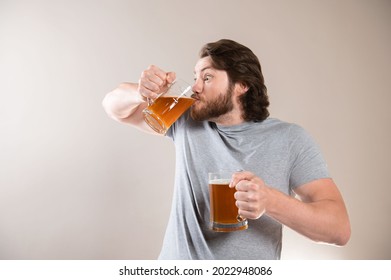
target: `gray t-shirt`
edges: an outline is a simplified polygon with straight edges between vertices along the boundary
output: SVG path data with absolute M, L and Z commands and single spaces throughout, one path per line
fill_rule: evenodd
M 167 134 L 174 141 L 176 149 L 176 167 L 175 184 L 171 212 L 162 248 L 159 259 L 281 259 L 282 225 L 266 215 L 256 220 L 249 220 L 248 230 L 227 233 L 213 232 L 209 227 L 209 210 L 208 173 L 224 169 L 236 170 L 240 169 L 252 172 L 264 180 L 267 185 L 277 189 L 286 194 L 291 195 L 294 188 L 313 180 L 329 177 L 326 164 L 318 147 L 310 136 L 298 125 L 286 123 L 277 119 L 269 118 L 262 122 L 248 122 L 233 126 L 221 126 L 209 121 L 200 122 L 194 121 L 185 113 L 170 129 Z

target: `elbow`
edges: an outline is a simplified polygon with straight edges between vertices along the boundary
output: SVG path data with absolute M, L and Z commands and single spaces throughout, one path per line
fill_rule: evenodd
M 120 113 L 117 109 L 115 105 L 109 96 L 107 96 L 103 99 L 102 104 L 102 106 L 107 115 L 111 118 L 115 120 L 119 121 L 122 117 Z
M 344 225 L 340 226 L 339 231 L 338 229 L 337 234 L 333 243 L 337 246 L 342 246 L 340 247 L 347 245 L 348 241 L 349 242 L 351 235 L 351 227 L 349 221 L 347 221 Z
M 351 235 L 351 231 L 350 224 L 347 229 L 341 234 L 340 238 L 339 243 L 338 245 L 340 246 L 344 246 L 349 242 Z
M 105 112 L 109 114 L 109 99 L 107 94 L 102 101 L 102 106 Z
M 112 118 L 115 118 L 116 114 L 115 109 L 113 105 L 112 98 L 108 95 L 106 95 L 102 101 L 102 106 L 107 115 Z
M 117 120 L 118 119 L 126 118 L 127 117 L 129 113 L 128 111 L 124 109 L 125 105 L 123 105 L 124 102 L 118 96 L 116 90 L 114 90 L 114 91 L 107 94 L 102 101 L 102 106 L 107 115 L 112 118 Z
M 111 117 L 117 120 L 127 118 L 136 111 L 138 107 L 143 101 L 138 93 L 136 88 L 136 84 L 123 83 L 117 88 L 111 92 L 106 95 L 102 101 L 102 105 L 107 114 Z
M 107 114 L 108 115 L 112 117 L 113 116 L 117 114 L 115 106 L 116 107 L 113 101 L 113 99 L 110 95 L 110 93 L 106 95 L 102 101 L 102 106 L 104 110 Z
M 326 231 L 321 235 L 316 238 L 311 239 L 313 240 L 313 241 L 325 244 L 341 247 L 345 246 L 349 242 L 351 235 L 351 228 L 350 224 L 349 219 L 343 219 L 343 221 L 339 221 L 335 223 L 329 224 Z

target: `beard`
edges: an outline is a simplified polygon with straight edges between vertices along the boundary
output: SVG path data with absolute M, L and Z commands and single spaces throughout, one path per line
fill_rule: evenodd
M 204 106 L 200 107 L 192 106 L 190 110 L 190 115 L 193 120 L 199 121 L 212 120 L 216 119 L 221 116 L 226 114 L 232 110 L 234 106 L 232 101 L 233 89 L 233 85 L 230 85 L 227 90 L 225 94 L 221 93 L 213 100 L 206 102 L 201 101 L 196 102 L 199 103 L 203 102 Z

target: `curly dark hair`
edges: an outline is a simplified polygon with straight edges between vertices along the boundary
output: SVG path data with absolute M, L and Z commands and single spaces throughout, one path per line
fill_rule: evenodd
M 206 44 L 200 51 L 200 59 L 209 56 L 212 62 L 212 66 L 217 69 L 226 71 L 231 84 L 242 83 L 248 87 L 248 91 L 239 97 L 239 101 L 241 102 L 243 111 L 243 120 L 258 122 L 265 120 L 269 116 L 269 112 L 267 108 L 269 104 L 267 89 L 265 85 L 260 63 L 256 55 L 247 47 L 232 40 L 224 39 Z

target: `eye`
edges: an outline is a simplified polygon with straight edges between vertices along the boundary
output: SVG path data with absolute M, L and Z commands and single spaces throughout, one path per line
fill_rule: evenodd
M 213 77 L 213 76 L 209 74 L 205 74 L 203 78 L 204 83 L 205 82 L 210 81 Z

